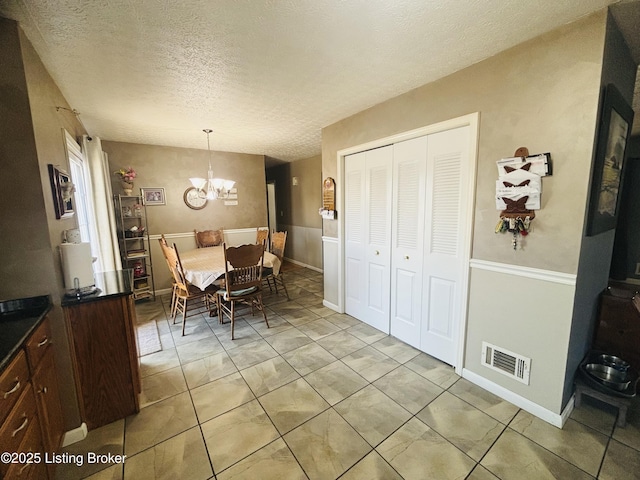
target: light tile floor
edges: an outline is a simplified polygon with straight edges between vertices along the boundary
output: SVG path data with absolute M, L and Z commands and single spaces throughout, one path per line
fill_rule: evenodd
M 640 479 L 640 402 L 636 401 L 629 412 L 626 429 L 615 426 L 617 410 L 586 397 L 581 408 L 574 411 L 563 429 L 558 429 L 457 376 L 452 368 L 349 316 L 338 314 L 322 305 L 322 276 L 315 271 L 287 265 L 286 275 L 291 301 L 280 295 L 267 295 L 269 330 L 260 315 L 243 317 L 236 324 L 236 340 L 230 340 L 230 325 L 204 315 L 187 319 L 187 336 L 181 337 L 180 324 L 171 325 L 166 316 L 168 297 L 155 301 L 163 350 L 140 358 L 143 387 L 140 413 L 89 432 L 88 438 L 65 449 L 65 453 L 86 456 L 87 452 L 127 454 L 125 464 L 62 464 L 57 470 L 58 479 L 260 479 L 518 479 Z

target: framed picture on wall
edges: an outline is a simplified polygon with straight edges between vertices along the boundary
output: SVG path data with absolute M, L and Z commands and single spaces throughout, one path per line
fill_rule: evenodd
M 165 192 L 164 188 L 141 188 L 141 193 L 143 200 L 144 205 L 166 205 Z
M 625 159 L 626 148 L 634 115 L 633 111 L 613 84 L 609 84 L 606 88 L 600 120 L 594 165 L 593 165 L 587 224 L 587 235 L 592 236 L 615 228 L 618 216 Z
M 75 187 L 68 173 L 49 163 L 48 168 L 52 191 L 55 214 L 57 219 L 71 218 L 74 214 L 73 194 L 75 191 Z

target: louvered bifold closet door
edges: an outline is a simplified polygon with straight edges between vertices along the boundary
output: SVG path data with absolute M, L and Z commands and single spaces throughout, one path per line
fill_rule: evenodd
M 391 335 L 419 349 L 422 312 L 422 297 L 423 241 L 424 236 L 426 168 L 428 137 L 424 136 L 398 143 L 394 145 L 392 252 L 391 271 Z
M 421 333 L 420 349 L 445 362 L 455 365 L 458 348 L 457 341 L 463 314 L 461 307 L 464 303 L 462 297 L 466 253 L 464 249 L 465 228 L 472 221 L 472 212 L 463 207 L 468 204 L 470 192 L 469 149 L 470 127 L 466 126 L 434 134 L 428 136 L 426 202 L 422 306 L 423 318 Z
M 378 329 L 389 334 L 391 214 L 393 147 L 387 146 L 345 157 L 345 312 Z

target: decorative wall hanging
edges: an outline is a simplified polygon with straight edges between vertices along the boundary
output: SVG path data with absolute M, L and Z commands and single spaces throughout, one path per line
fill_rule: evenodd
M 51 164 L 48 164 L 48 169 L 49 173 L 56 219 L 69 218 L 74 215 L 73 194 L 75 192 L 75 188 L 68 173 Z
M 592 170 L 591 187 L 588 211 L 587 228 L 587 235 L 592 236 L 615 228 L 619 211 L 620 197 L 620 188 L 622 184 L 627 142 L 634 115 L 633 111 L 613 84 L 609 84 L 606 88 L 600 121 L 595 157 Z
M 183 199 L 186 205 L 190 208 L 196 210 L 202 209 L 206 206 L 207 202 L 206 192 L 203 190 L 199 190 L 194 187 L 190 187 L 185 190 L 183 195 Z
M 140 189 L 143 200 L 143 205 L 166 205 L 165 192 L 164 188 L 142 188 Z
M 333 178 L 327 177 L 323 182 L 323 205 L 319 212 L 323 219 L 336 219 L 335 202 L 335 182 Z
M 511 232 L 513 236 L 512 242 L 513 250 L 517 249 L 519 236 L 525 236 L 529 233 L 532 221 L 535 217 L 535 210 L 541 209 L 541 200 L 542 188 L 541 177 L 551 175 L 551 161 L 549 153 L 530 156 L 527 147 L 519 147 L 513 157 L 502 159 L 497 162 L 499 178 L 496 182 L 496 208 L 501 211 L 500 218 L 495 229 L 495 233 Z

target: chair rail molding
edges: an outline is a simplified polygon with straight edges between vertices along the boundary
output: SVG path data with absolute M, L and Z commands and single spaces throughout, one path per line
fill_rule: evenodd
M 577 275 L 554 271 L 522 266 L 482 260 L 470 259 L 470 267 L 473 268 L 523 277 L 571 286 L 576 286 Z

